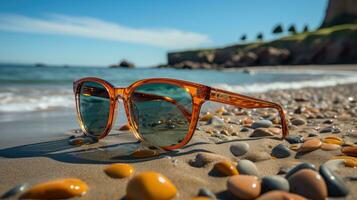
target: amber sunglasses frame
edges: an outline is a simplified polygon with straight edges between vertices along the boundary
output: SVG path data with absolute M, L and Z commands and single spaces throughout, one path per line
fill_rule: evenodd
M 73 88 L 75 96 L 77 116 L 78 121 L 84 134 L 89 135 L 85 128 L 81 117 L 80 110 L 79 98 L 81 85 L 85 82 L 93 82 L 101 84 L 105 88 L 108 93 L 110 101 L 110 107 L 108 120 L 105 129 L 98 139 L 104 138 L 110 131 L 115 120 L 116 113 L 118 106 L 118 100 L 122 98 L 125 111 L 129 124 L 130 130 L 139 141 L 145 141 L 141 135 L 137 130 L 136 125 L 131 118 L 130 109 L 131 104 L 130 97 L 137 87 L 150 83 L 165 83 L 175 85 L 184 88 L 189 93 L 192 98 L 192 111 L 190 119 L 190 123 L 188 132 L 183 140 L 178 144 L 171 146 L 166 146 L 160 147 L 166 150 L 172 150 L 180 148 L 187 144 L 192 137 L 196 128 L 199 117 L 201 107 L 204 102 L 209 101 L 222 103 L 248 109 L 261 108 L 272 108 L 277 110 L 280 116 L 280 119 L 282 131 L 282 138 L 285 138 L 288 134 L 288 130 L 285 115 L 283 109 L 279 104 L 252 97 L 247 96 L 219 89 L 196 83 L 181 80 L 165 78 L 157 78 L 145 79 L 135 82 L 128 87 L 124 88 L 119 87 L 115 87 L 107 81 L 94 77 L 86 77 L 73 82 Z

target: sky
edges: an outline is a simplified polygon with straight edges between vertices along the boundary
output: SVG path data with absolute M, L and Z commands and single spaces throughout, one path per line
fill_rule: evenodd
M 248 41 L 254 41 L 258 32 L 263 32 L 265 40 L 271 40 L 279 37 L 271 34 L 272 28 L 279 23 L 286 27 L 294 23 L 300 31 L 306 23 L 311 30 L 316 29 L 322 22 L 327 4 L 327 0 L 208 0 L 129 0 L 123 1 L 109 0 L 0 0 L 0 63 L 42 63 L 54 65 L 105 66 L 118 62 L 122 59 L 126 59 L 142 67 L 166 63 L 167 52 L 190 49 L 218 47 L 239 43 L 239 39 L 242 34 L 247 34 Z

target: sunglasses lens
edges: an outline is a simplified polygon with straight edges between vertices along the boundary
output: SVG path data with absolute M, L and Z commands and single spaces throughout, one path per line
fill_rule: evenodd
M 189 130 L 192 110 L 192 97 L 185 89 L 176 85 L 161 83 L 150 83 L 137 87 L 130 97 L 131 101 L 130 105 L 130 109 L 132 120 L 135 123 L 134 126 L 144 139 L 150 143 L 157 146 L 172 146 L 181 142 L 185 137 Z
M 110 105 L 110 101 L 108 92 L 104 86 L 98 83 L 94 82 L 85 82 L 80 86 L 79 101 L 79 108 L 82 122 L 85 129 L 87 133 L 94 136 L 98 136 L 102 135 L 106 128 L 109 116 Z

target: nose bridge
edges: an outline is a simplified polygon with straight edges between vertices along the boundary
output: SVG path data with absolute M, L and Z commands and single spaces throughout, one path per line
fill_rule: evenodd
M 126 90 L 126 88 L 115 88 L 115 96 L 117 100 L 119 98 L 124 99 L 125 94 Z

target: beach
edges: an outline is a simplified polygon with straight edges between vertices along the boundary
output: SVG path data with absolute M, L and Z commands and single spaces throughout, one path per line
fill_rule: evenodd
M 276 121 L 276 111 L 269 109 L 242 109 L 232 106 L 215 104 L 202 108 L 201 117 L 191 142 L 182 149 L 169 152 L 163 152 L 156 156 L 143 158 L 136 158 L 130 155 L 140 146 L 129 131 L 119 131 L 118 127 L 125 124 L 125 120 L 119 119 L 115 128 L 110 135 L 97 143 L 78 146 L 69 145 L 68 138 L 72 135 L 81 135 L 76 124 L 74 112 L 69 111 L 60 116 L 48 114 L 47 120 L 44 125 L 43 121 L 36 123 L 36 119 L 43 119 L 35 114 L 28 114 L 32 121 L 23 120 L 27 123 L 2 122 L 3 131 L 10 133 L 0 143 L 0 195 L 19 184 L 26 183 L 31 185 L 63 178 L 77 178 L 88 184 L 89 188 L 88 193 L 77 199 L 125 199 L 127 185 L 131 178 L 115 179 L 108 176 L 104 173 L 104 169 L 112 163 L 129 163 L 135 168 L 134 175 L 147 171 L 156 171 L 167 177 L 177 187 L 177 193 L 174 199 L 190 199 L 197 196 L 199 190 L 204 187 L 214 193 L 218 199 L 235 199 L 227 190 L 227 177 L 215 176 L 212 172 L 215 163 L 222 160 L 228 160 L 234 163 L 244 160 L 251 160 L 257 167 L 259 180 L 266 176 L 279 174 L 283 177 L 287 170 L 302 162 L 307 162 L 315 165 L 317 169 L 323 164 L 337 156 L 342 155 L 341 147 L 330 151 L 318 148 L 303 154 L 297 150 L 292 150 L 294 145 L 285 140 L 280 139 L 279 133 L 275 128 L 280 126 Z M 330 135 L 341 139 L 343 147 L 356 145 L 357 139 L 357 83 L 348 83 L 330 86 L 308 87 L 266 91 L 249 93 L 250 95 L 278 103 L 284 106 L 289 124 L 289 132 L 291 136 L 303 136 L 301 143 L 313 138 L 318 138 L 322 141 Z M 350 192 L 346 197 L 338 198 L 329 197 L 329 199 L 357 199 L 357 182 L 352 180 L 350 176 L 356 176 L 356 168 L 343 165 L 338 165 L 335 173 L 339 175 Z M 289 149 L 290 155 L 283 158 L 278 158 L 272 154 L 272 149 L 281 143 Z M 248 144 L 249 148 L 243 155 L 236 156 L 232 153 L 231 146 L 242 142 Z M 254 123 L 262 120 L 271 121 L 269 126 L 258 134 L 259 125 L 255 127 Z M 42 130 L 42 134 L 35 133 L 31 136 L 34 131 Z M 53 132 L 46 137 L 46 130 Z M 254 138 L 254 132 L 260 136 Z M 40 124 L 46 128 L 39 128 Z M 120 115 L 124 114 L 122 109 Z M 23 134 L 16 133 L 17 130 Z M 52 131 L 51 126 L 55 127 Z

